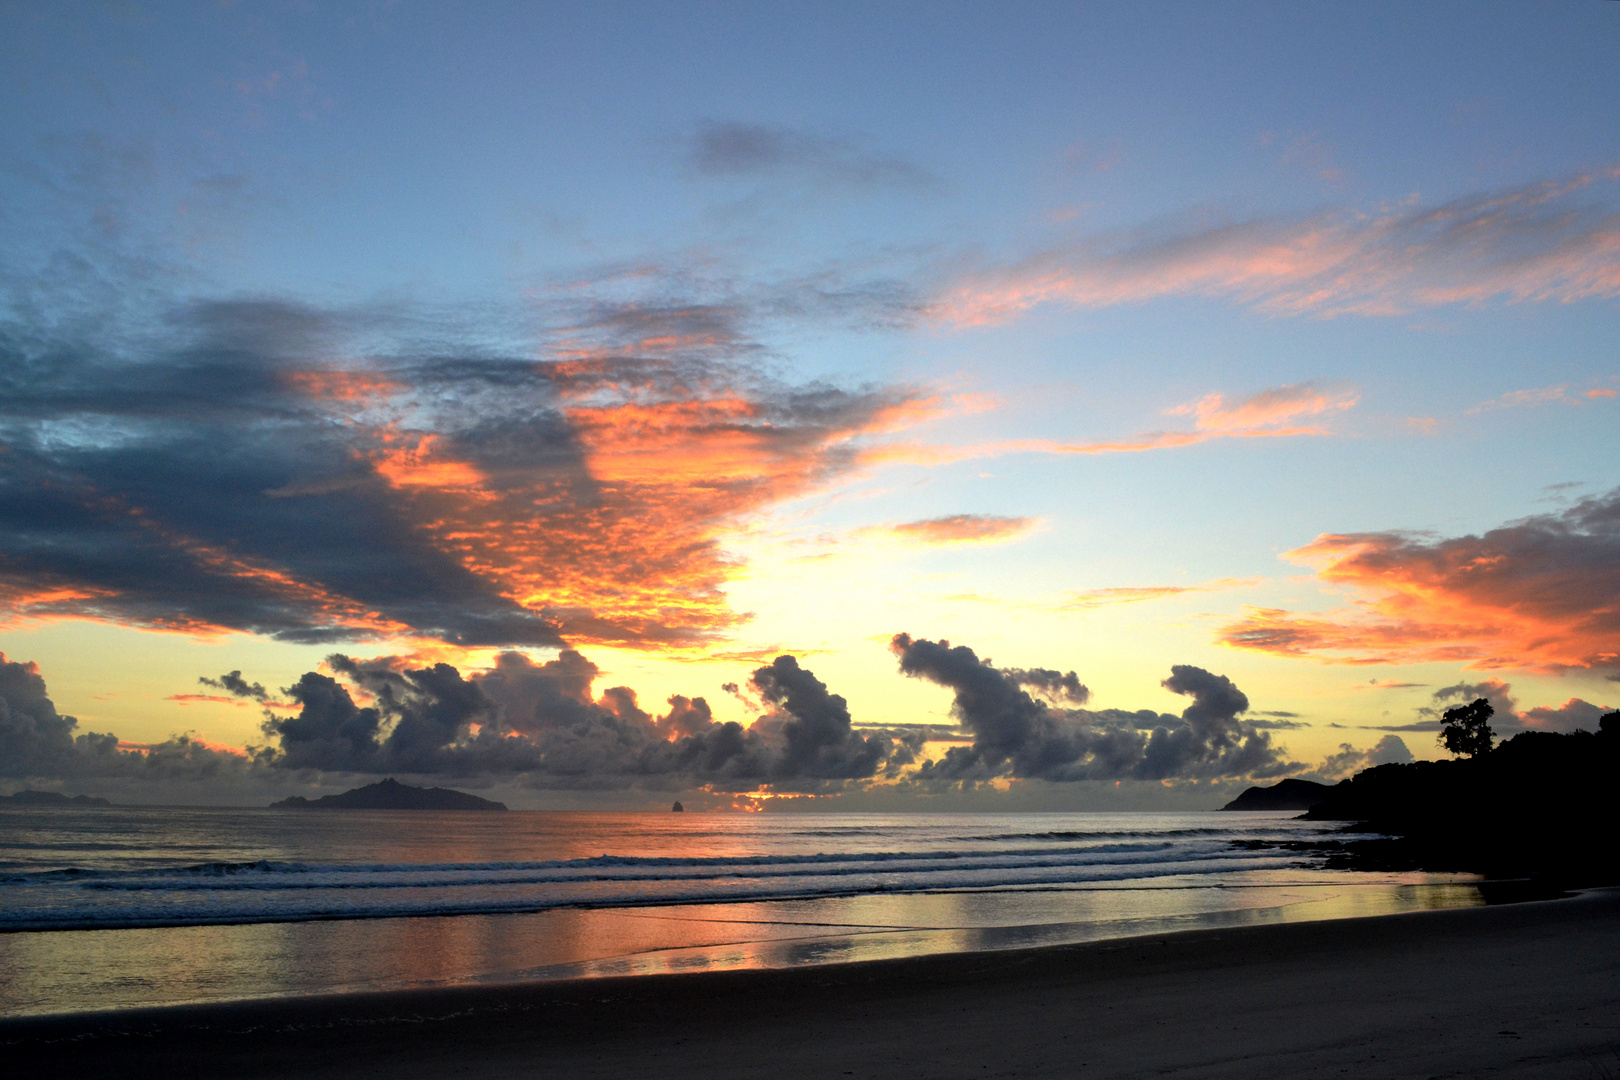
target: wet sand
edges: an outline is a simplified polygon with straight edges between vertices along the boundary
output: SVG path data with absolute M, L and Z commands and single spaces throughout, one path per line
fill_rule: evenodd
M 1599 890 L 1570 899 L 1349 920 L 1205 931 L 1014 952 L 943 956 L 782 971 L 741 971 L 300 999 L 0 1021 L 0 1057 L 15 1074 L 193 1077 L 771 1077 L 1395 1077 L 1620 1077 L 1620 890 Z

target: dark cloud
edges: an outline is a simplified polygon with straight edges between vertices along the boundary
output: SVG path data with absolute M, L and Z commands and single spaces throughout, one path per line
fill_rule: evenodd
M 0 767 L 10 776 L 36 775 L 63 769 L 75 755 L 74 732 L 78 722 L 75 717 L 59 715 L 47 692 L 46 685 L 35 664 L 11 662 L 0 652 Z
M 1489 723 L 1499 737 L 1510 737 L 1524 730 L 1547 730 L 1565 732 L 1580 730 L 1596 731 L 1599 718 L 1610 708 L 1572 697 L 1559 707 L 1536 707 L 1521 711 L 1511 684 L 1492 677 L 1476 682 L 1465 681 L 1438 689 L 1432 694 L 1432 703 L 1415 710 L 1421 719 L 1403 724 L 1370 726 L 1372 730 L 1439 733 L 1443 727 L 1443 715 L 1446 709 L 1482 698 L 1491 704 L 1493 712 Z
M 1296 719 L 1300 714 L 1282 710 L 1251 711 L 1247 722 L 1257 729 L 1272 730 L 1289 730 L 1312 727 L 1310 723 Z
M 1364 769 L 1384 764 L 1411 762 L 1415 758 L 1400 736 L 1390 734 L 1384 736 L 1372 747 L 1365 750 L 1356 749 L 1351 743 L 1343 743 L 1337 752 L 1330 754 L 1314 772 L 1316 776 L 1329 781 L 1352 775 Z
M 1436 690 L 1433 696 L 1434 705 L 1418 709 L 1419 714 L 1431 718 L 1432 730 L 1439 731 L 1442 726 L 1441 716 L 1446 708 L 1483 698 L 1489 701 L 1494 711 L 1490 721 L 1493 730 L 1500 736 L 1510 736 L 1524 730 L 1549 730 L 1567 733 L 1580 729 L 1596 732 L 1599 718 L 1609 710 L 1609 706 L 1595 705 L 1573 696 L 1559 707 L 1537 707 L 1520 711 L 1517 698 L 1512 694 L 1512 684 L 1493 678 L 1474 683 L 1462 682 Z
M 1004 674 L 1020 685 L 1050 700 L 1066 702 L 1075 705 L 1083 705 L 1090 699 L 1091 691 L 1081 683 L 1074 671 L 1063 673 L 1051 669 L 1034 668 L 1030 669 L 1004 669 Z
M 781 750 L 771 768 L 783 778 L 852 779 L 872 776 L 888 755 L 889 741 L 874 735 L 862 735 L 853 731 L 846 701 L 842 696 L 829 693 L 825 685 L 790 656 L 779 656 L 770 665 L 756 670 L 751 679 L 764 700 L 778 707 L 776 712 L 759 722 L 767 725 L 764 735 L 780 734 Z
M 1061 781 L 1133 779 L 1146 780 L 1275 776 L 1296 767 L 1271 745 L 1271 735 L 1236 716 L 1248 708 L 1248 700 L 1228 679 L 1191 666 L 1175 666 L 1164 687 L 1193 699 L 1180 718 L 1147 711 L 1057 709 L 1031 696 L 1021 685 L 1021 670 L 999 670 L 966 647 L 914 638 L 900 633 L 891 642 L 904 674 L 924 678 L 953 691 L 952 712 L 973 739 L 972 745 L 950 747 L 941 758 L 925 762 L 915 775 L 921 784 L 971 784 L 999 777 Z
M 689 161 L 701 173 L 713 176 L 786 176 L 824 184 L 859 187 L 891 186 L 925 192 L 938 187 L 938 180 L 914 163 L 893 155 L 874 154 L 847 140 L 823 137 L 791 129 L 748 124 L 710 122 L 700 126 L 689 146 Z
M 771 709 L 749 726 L 716 722 L 705 699 L 672 695 L 660 717 L 645 711 L 627 686 L 592 690 L 599 669 L 577 651 L 568 650 L 541 664 L 516 652 L 501 654 L 492 670 L 466 677 L 446 663 L 415 669 L 387 660 L 359 662 L 340 654 L 328 658 L 333 676 L 311 671 L 286 691 L 301 708 L 293 717 L 267 715 L 264 728 L 277 746 L 260 752 L 259 761 L 277 768 L 377 774 L 394 772 L 438 776 L 517 776 L 533 787 L 607 789 L 707 786 L 716 791 L 743 791 L 767 785 L 783 790 L 828 790 L 875 777 L 895 760 L 911 761 L 920 739 L 852 731 L 847 704 L 788 655 L 754 671 L 751 683 Z M 356 691 L 370 698 L 364 705 L 354 700 Z
M 175 735 L 161 743 L 136 747 L 121 742 L 116 735 L 78 731 L 78 719 L 58 713 L 36 664 L 11 662 L 0 652 L 0 778 L 127 779 L 142 781 L 201 780 L 242 772 L 248 765 L 246 757 L 213 749 L 187 735 Z
M 1521 721 L 1527 729 L 1569 732 L 1577 730 L 1598 731 L 1600 718 L 1612 710 L 1610 706 L 1593 704 L 1578 698 L 1571 698 L 1558 707 L 1536 707 L 1521 712 Z
M 249 683 L 241 677 L 241 670 L 233 670 L 215 679 L 205 676 L 199 677 L 198 683 L 223 690 L 237 697 L 251 699 L 263 702 L 268 701 L 268 691 L 259 683 Z
M 1418 714 L 1430 718 L 1434 730 L 1439 731 L 1443 725 L 1443 712 L 1450 707 L 1467 704 L 1482 698 L 1489 702 L 1493 710 L 1492 727 L 1500 734 L 1506 731 L 1515 731 L 1519 728 L 1517 700 L 1511 693 L 1512 685 L 1491 677 L 1476 683 L 1462 682 L 1437 689 L 1432 696 L 1433 705 L 1418 708 Z
M 554 343 L 555 359 L 538 362 L 465 344 L 467 335 L 395 312 L 330 311 L 271 301 L 195 302 L 143 334 L 72 322 L 60 326 L 21 308 L 0 321 L 0 608 L 37 617 L 80 617 L 194 632 L 228 628 L 306 644 L 412 635 L 459 645 L 561 646 L 568 640 L 691 644 L 709 639 L 744 618 L 728 608 L 722 588 L 732 569 L 717 539 L 733 518 L 828 482 L 855 463 L 859 438 L 892 428 L 918 397 L 905 387 L 851 389 L 775 382 L 747 359 L 759 348 L 743 330 L 744 314 L 725 305 L 591 301 L 591 316 Z M 368 357 L 336 365 L 331 356 Z

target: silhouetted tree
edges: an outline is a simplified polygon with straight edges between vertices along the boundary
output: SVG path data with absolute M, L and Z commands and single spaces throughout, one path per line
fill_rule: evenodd
M 1469 704 L 1447 709 L 1443 715 L 1444 727 L 1439 739 L 1445 748 L 1454 755 L 1466 755 L 1473 759 L 1491 752 L 1493 735 L 1488 721 L 1495 711 L 1487 699 L 1479 698 Z

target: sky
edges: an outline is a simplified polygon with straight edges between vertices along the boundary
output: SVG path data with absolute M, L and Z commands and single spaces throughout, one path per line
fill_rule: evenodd
M 1202 809 L 1285 775 L 1331 781 L 1382 762 L 1436 757 L 1443 709 L 1487 697 L 1497 732 L 1589 729 L 1620 700 L 1620 66 L 1615 4 L 830 4 L 8 3 L 0 7 L 0 668 L 0 788 L 92 792 L 131 802 L 256 804 L 395 776 L 499 795 L 521 808 L 1056 809 Z

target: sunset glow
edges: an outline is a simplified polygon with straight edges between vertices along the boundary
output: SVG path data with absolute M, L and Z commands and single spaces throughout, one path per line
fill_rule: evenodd
M 0 780 L 147 802 L 253 804 L 395 776 L 487 789 L 523 808 L 804 810 L 1210 808 L 1227 789 L 1286 775 L 1333 778 L 1381 753 L 1437 758 L 1436 713 L 1476 688 L 1500 703 L 1499 731 L 1575 729 L 1620 698 L 1620 412 L 1620 182 L 1612 12 L 1506 9 L 1461 30 L 1426 8 L 1202 10 L 1148 20 L 1124 7 L 840 11 L 806 22 L 787 9 L 495 8 L 474 19 L 430 4 L 349 13 L 237 5 L 132 14 L 26 5 L 8 13 L 0 377 L 0 713 Z M 1523 66 L 1530 56 L 1566 58 L 1546 80 Z

